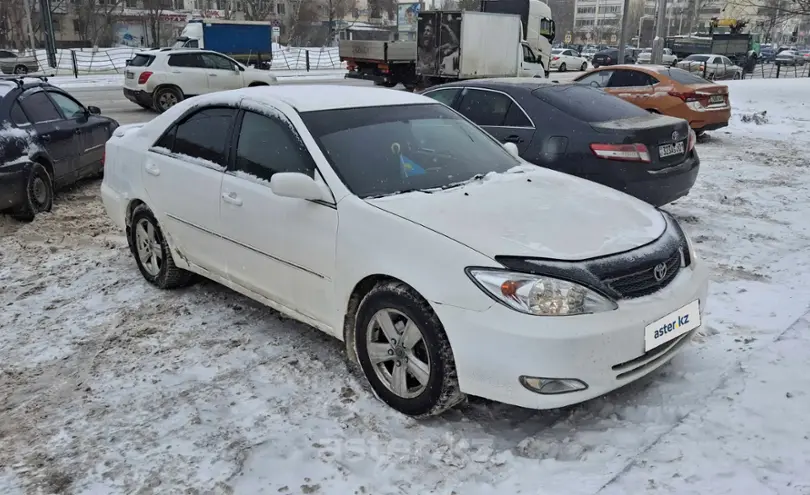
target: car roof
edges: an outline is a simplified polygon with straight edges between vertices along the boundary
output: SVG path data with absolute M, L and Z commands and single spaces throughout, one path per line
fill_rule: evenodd
M 4 77 L 0 76 L 0 97 L 8 93 L 14 89 L 19 88 L 24 90 L 36 87 L 53 87 L 47 80 L 46 78 L 30 77 L 22 77 L 16 76 Z
M 395 105 L 426 104 L 437 103 L 432 99 L 421 95 L 403 91 L 381 88 L 370 88 L 366 86 L 298 84 L 294 85 L 285 85 L 263 86 L 242 89 L 220 93 L 224 95 L 233 95 L 228 98 L 238 97 L 260 102 L 270 103 L 274 100 L 279 100 L 289 105 L 300 112 Z
M 155 56 L 159 54 L 165 54 L 170 55 L 175 54 L 198 53 L 210 53 L 219 54 L 221 53 L 211 50 L 200 49 L 192 48 L 180 48 L 176 49 L 172 48 L 162 48 L 160 49 L 141 50 L 134 53 L 133 56 L 138 55 L 151 56 Z

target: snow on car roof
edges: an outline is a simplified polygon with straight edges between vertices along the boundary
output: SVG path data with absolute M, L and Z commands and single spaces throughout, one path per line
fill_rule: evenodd
M 263 86 L 238 90 L 231 94 L 259 101 L 271 101 L 275 98 L 286 103 L 301 112 L 349 108 L 432 103 L 437 103 L 433 99 L 409 92 L 380 88 L 371 88 L 364 86 L 332 85 L 319 85 L 308 84 L 304 85 L 289 85 Z

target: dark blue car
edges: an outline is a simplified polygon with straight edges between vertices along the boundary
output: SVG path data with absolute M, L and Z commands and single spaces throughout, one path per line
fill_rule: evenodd
M 37 213 L 50 211 L 55 190 L 73 183 L 82 178 L 103 173 L 104 145 L 118 124 L 115 120 L 101 116 L 97 107 L 83 105 L 62 89 L 49 84 L 45 78 L 34 79 L 6 78 L 0 80 L 0 212 L 7 212 L 24 221 L 32 221 Z

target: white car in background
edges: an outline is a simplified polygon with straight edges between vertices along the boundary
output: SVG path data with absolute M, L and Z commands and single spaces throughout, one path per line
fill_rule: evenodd
M 678 60 L 677 56 L 673 54 L 671 49 L 667 48 L 663 49 L 662 65 L 669 66 L 673 66 L 677 64 Z M 642 51 L 639 55 L 637 59 L 637 64 L 652 64 L 652 48 L 647 48 Z
M 560 72 L 564 72 L 568 70 L 575 70 L 585 71 L 588 67 L 588 61 L 572 49 L 552 49 L 550 67 Z
M 144 108 L 162 113 L 184 99 L 211 92 L 274 84 L 277 79 L 266 71 L 246 67 L 238 62 L 218 52 L 196 49 L 162 49 L 138 52 L 128 61 L 125 69 L 123 93 L 126 98 Z
M 529 408 L 556 408 L 594 398 L 647 375 L 683 349 L 700 326 L 707 295 L 707 268 L 674 218 L 622 192 L 521 161 L 513 144 L 503 145 L 449 107 L 422 95 L 379 88 L 309 85 L 268 87 L 210 94 L 176 105 L 149 123 L 119 127 L 107 144 L 102 196 L 108 215 L 125 232 L 138 269 L 147 281 L 164 290 L 184 286 L 198 273 L 344 341 L 349 359 L 358 364 L 377 397 L 395 409 L 412 417 L 438 414 L 470 394 Z

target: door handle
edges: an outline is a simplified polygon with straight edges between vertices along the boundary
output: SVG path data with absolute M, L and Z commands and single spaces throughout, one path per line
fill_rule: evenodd
M 160 174 L 160 169 L 153 163 L 146 163 L 145 168 L 146 172 L 154 176 L 159 176 Z
M 218 74 L 210 73 L 209 72 L 209 76 L 214 77 L 218 76 L 216 75 Z
M 243 203 L 241 199 L 233 192 L 229 192 L 231 193 L 223 193 L 222 196 L 223 200 L 226 202 L 236 206 L 241 206 Z
M 522 139 L 517 135 L 511 135 L 505 138 L 504 137 L 504 142 L 518 143 L 522 142 Z
M 183 72 L 179 71 L 172 71 L 173 74 L 180 74 Z

